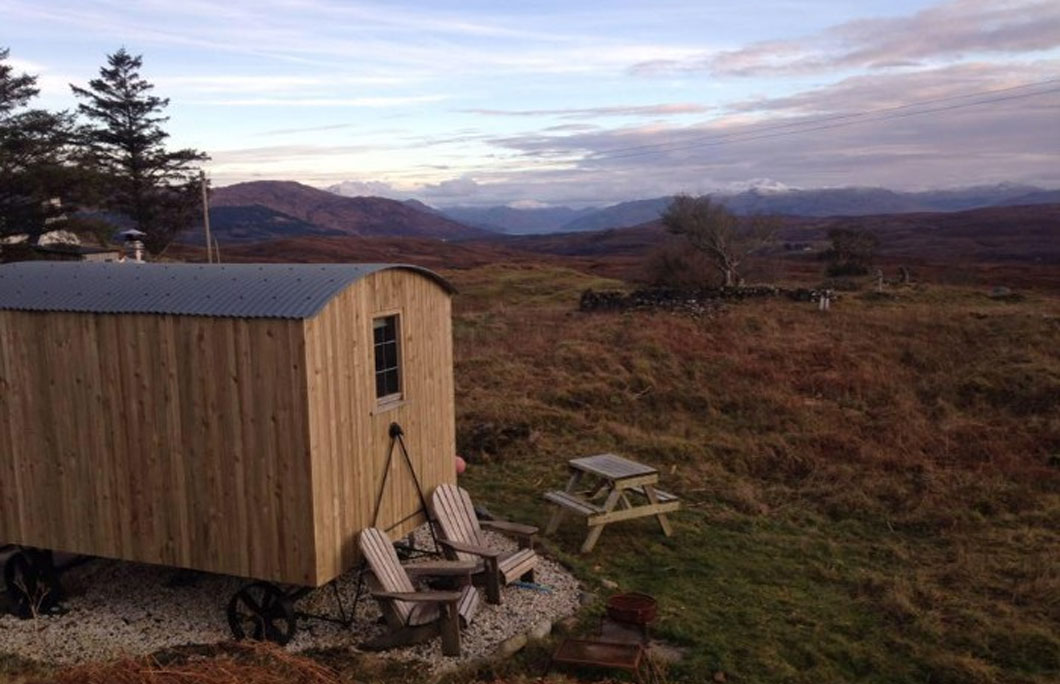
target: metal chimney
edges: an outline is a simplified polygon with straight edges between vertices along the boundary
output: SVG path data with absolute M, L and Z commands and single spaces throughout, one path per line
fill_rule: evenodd
M 116 235 L 122 239 L 125 253 L 125 260 L 130 258 L 137 263 L 142 263 L 143 259 L 144 245 L 142 239 L 147 234 L 136 229 L 128 229 L 119 233 Z

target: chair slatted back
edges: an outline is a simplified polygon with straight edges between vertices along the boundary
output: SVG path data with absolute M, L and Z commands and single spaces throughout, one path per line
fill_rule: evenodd
M 441 484 L 434 490 L 431 500 L 431 507 L 442 537 L 449 540 L 467 543 L 482 547 L 486 545 L 470 496 L 463 489 L 451 484 Z M 457 552 L 458 560 L 477 562 L 479 557 L 469 553 Z
M 391 541 L 385 532 L 377 528 L 366 528 L 360 534 L 359 545 L 379 589 L 388 592 L 414 592 L 415 588 L 401 564 Z M 399 628 L 408 624 L 409 618 L 415 604 L 402 601 L 390 601 L 382 603 L 390 609 L 384 608 L 384 616 L 392 628 Z

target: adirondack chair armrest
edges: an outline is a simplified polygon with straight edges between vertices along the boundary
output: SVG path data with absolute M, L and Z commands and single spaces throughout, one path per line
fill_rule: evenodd
M 482 528 L 489 529 L 504 533 L 508 533 L 518 537 L 532 537 L 539 533 L 539 527 L 507 521 L 490 520 L 480 520 L 479 523 Z
M 505 553 L 501 551 L 482 547 L 453 540 L 439 539 L 439 543 L 457 552 L 470 553 L 485 558 L 495 560 L 499 559 Z
M 398 600 L 407 602 L 422 603 L 440 603 L 455 602 L 460 600 L 462 595 L 461 592 L 449 591 L 425 591 L 421 592 L 372 592 L 373 598 L 380 599 Z
M 458 561 L 433 561 L 402 566 L 410 577 L 429 576 L 438 577 L 469 576 L 474 573 L 477 566 L 476 562 Z

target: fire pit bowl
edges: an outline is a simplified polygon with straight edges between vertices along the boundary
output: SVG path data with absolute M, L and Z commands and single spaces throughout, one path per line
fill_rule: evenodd
M 630 593 L 613 595 L 606 601 L 606 610 L 608 617 L 617 622 L 639 625 L 645 625 L 655 620 L 657 613 L 657 602 L 655 598 L 643 593 L 632 592 Z

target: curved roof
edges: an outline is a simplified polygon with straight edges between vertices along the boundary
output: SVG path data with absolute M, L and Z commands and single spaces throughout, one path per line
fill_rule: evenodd
M 0 265 L 0 310 L 52 311 L 189 315 L 249 318 L 309 318 L 319 312 L 327 302 L 355 281 L 376 272 L 393 269 L 414 271 L 434 281 L 450 294 L 456 290 L 444 279 L 426 268 L 401 264 L 227 264 L 223 265 L 134 263 L 95 263 L 34 261 Z

